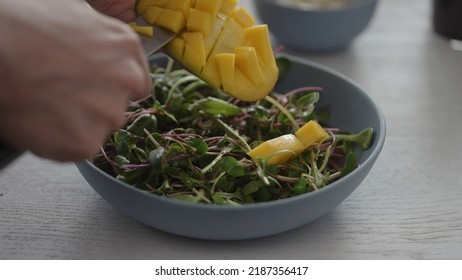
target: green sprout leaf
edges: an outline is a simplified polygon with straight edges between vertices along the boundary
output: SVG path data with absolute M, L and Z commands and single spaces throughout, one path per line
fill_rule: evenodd
M 291 63 L 291 61 L 285 57 L 280 56 L 282 57 L 276 57 L 276 64 L 279 70 L 279 74 L 278 72 L 279 77 L 285 76 L 288 71 L 290 67 Z
M 199 100 L 189 106 L 189 110 L 194 111 L 203 111 L 209 114 L 216 115 L 233 116 L 238 114 L 242 112 L 241 108 L 224 100 L 212 97 L 207 98 Z
M 190 144 L 192 147 L 196 149 L 196 152 L 194 152 L 198 155 L 205 155 L 208 150 L 208 146 L 206 142 L 201 138 L 196 138 L 198 139 L 194 139 Z
M 158 170 L 161 170 L 162 166 L 162 159 L 164 155 L 165 151 L 166 150 L 162 147 L 156 149 L 151 151 L 149 154 L 149 161 L 152 167 Z
M 234 177 L 239 177 L 244 175 L 244 169 L 240 163 L 233 157 L 227 156 L 222 158 L 220 162 L 221 168 L 223 171 L 230 175 Z
M 344 176 L 352 172 L 357 167 L 359 160 L 357 153 L 351 152 L 346 156 L 344 166 L 341 171 L 342 176 Z
M 120 180 L 151 194 L 194 203 L 211 203 L 223 205 L 235 205 L 283 199 L 318 190 L 325 187 L 356 169 L 363 149 L 370 148 L 373 138 L 373 128 L 367 128 L 356 134 L 330 126 L 329 119 L 331 108 L 328 103 L 320 109 L 318 105 L 323 89 L 315 86 L 297 87 L 285 93 L 272 92 L 262 100 L 254 102 L 244 102 L 229 96 L 222 91 L 209 87 L 206 83 L 169 60 L 167 67 L 152 67 L 151 74 L 153 85 L 151 95 L 145 99 L 130 103 L 127 110 L 127 125 L 111 134 L 102 146 L 101 153 L 94 157 L 93 163 L 103 171 Z M 287 134 L 292 134 L 307 121 L 315 118 L 328 130 L 330 136 L 320 145 L 310 146 L 300 153 L 294 153 L 294 157 L 285 163 L 268 165 L 268 159 L 276 154 L 289 152 L 284 145 L 270 154 L 253 159 L 248 154 L 251 149 L 262 142 Z M 285 57 L 277 57 L 276 61 L 281 77 L 290 70 L 291 62 Z

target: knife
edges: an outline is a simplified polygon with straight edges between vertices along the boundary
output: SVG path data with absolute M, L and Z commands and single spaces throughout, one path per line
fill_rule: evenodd
M 149 37 L 141 35 L 140 36 L 142 42 L 143 48 L 145 52 L 147 57 L 148 57 L 155 53 L 160 51 L 169 41 L 173 39 L 176 35 L 175 33 L 164 28 L 156 25 L 152 25 L 148 23 L 140 16 L 135 19 L 135 21 L 138 25 L 145 26 L 154 26 L 154 33 L 153 37 Z

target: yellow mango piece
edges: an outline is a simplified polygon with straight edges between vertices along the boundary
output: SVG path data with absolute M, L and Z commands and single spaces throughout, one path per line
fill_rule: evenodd
M 155 6 L 149 6 L 151 7 L 147 7 L 147 9 L 143 12 L 142 16 L 145 21 L 149 24 L 153 25 L 156 21 L 160 14 L 162 13 L 163 9 Z
M 236 92 L 235 71 L 235 55 L 231 53 L 221 53 L 219 54 L 215 54 L 215 58 L 217 63 L 221 82 L 223 87 L 226 92 Z
M 136 12 L 138 15 L 142 15 L 148 7 L 154 6 L 162 8 L 165 8 L 169 2 L 169 0 L 138 0 L 136 4 L 136 9 L 135 7 Z
M 257 52 L 265 64 L 274 62 L 274 55 L 271 46 L 269 34 L 268 27 L 267 25 L 259 25 L 246 28 L 244 30 L 245 35 L 249 38 L 255 48 L 256 48 Z
M 229 94 L 240 100 L 244 101 L 253 102 L 262 99 L 270 93 L 274 87 L 275 83 L 277 79 L 277 73 L 274 77 L 269 75 L 265 77 L 265 82 L 262 87 L 256 87 L 243 72 L 236 68 L 241 74 L 235 73 L 236 79 L 237 88 L 235 92 L 226 92 Z
M 217 62 L 216 61 L 215 56 L 211 55 L 213 56 L 210 56 L 200 76 L 207 83 L 214 88 L 218 88 L 217 89 L 221 87 L 221 80 Z
M 179 11 L 182 12 L 186 20 L 188 18 L 190 9 L 191 8 L 190 4 L 190 0 L 170 0 L 166 7 L 166 8 Z
M 222 5 L 223 0 L 197 0 L 195 6 L 196 9 L 206 12 L 210 14 L 213 21 L 215 19 Z
M 181 37 L 175 37 L 166 45 L 166 49 L 170 55 L 170 56 L 176 60 L 180 60 L 183 59 L 183 55 L 185 47 L 185 40 Z
M 166 8 L 167 6 L 172 0 L 152 0 L 154 6 L 160 7 L 162 8 Z
M 189 17 L 186 24 L 186 27 L 188 31 L 196 32 L 200 32 L 205 36 L 207 36 L 210 32 L 212 28 L 212 20 L 210 14 L 206 13 L 206 12 L 191 8 L 189 13 Z
M 267 158 L 267 162 L 269 165 L 274 164 L 283 164 L 292 158 L 300 154 L 305 150 L 305 146 L 303 144 L 295 135 L 291 134 L 287 134 L 276 138 L 268 140 L 262 143 L 248 152 L 248 155 L 255 160 L 260 159 Z
M 152 26 L 148 26 L 135 25 L 131 26 L 134 31 L 141 35 L 149 37 L 153 37 L 154 33 L 154 27 Z
M 157 18 L 155 23 L 160 26 L 172 31 L 176 33 L 178 33 L 182 30 L 183 30 L 186 24 L 186 20 L 182 12 L 170 9 L 164 9 L 161 14 Z
M 295 132 L 296 137 L 304 144 L 305 148 L 307 148 L 312 145 L 315 144 L 320 144 L 327 136 L 328 138 L 328 134 L 324 129 L 318 122 L 312 120 L 308 122 Z
M 254 67 L 258 71 L 246 70 L 251 66 L 245 66 L 245 62 L 242 57 L 236 61 L 239 65 L 234 67 L 237 69 L 234 74 L 234 81 L 233 86 L 229 85 L 225 88 L 226 81 L 223 81 L 224 77 L 220 76 L 223 89 L 225 92 L 238 99 L 251 102 L 259 100 L 265 97 L 273 89 L 278 77 L 278 70 L 273 56 L 272 60 L 268 59 L 265 64 L 262 58 L 258 57 L 257 49 L 255 49 L 258 59 L 253 59 Z M 234 18 L 229 17 L 219 37 L 211 54 L 230 53 L 234 53 L 236 49 L 241 47 L 247 42 L 248 45 L 253 46 L 253 40 L 245 36 L 245 30 Z M 262 32 L 257 31 L 256 34 L 261 36 Z M 230 91 L 230 88 L 235 88 L 235 91 Z M 244 73 L 253 73 L 248 75 Z M 267 42 L 269 45 L 269 37 Z M 261 70 L 259 74 L 258 68 Z M 266 33 L 267 37 L 270 34 Z M 271 51 L 271 45 L 269 47 Z
M 226 15 L 232 14 L 231 13 L 234 9 L 238 2 L 238 0 L 223 0 L 222 7 L 221 5 L 220 12 L 222 13 Z
M 192 8 L 195 8 L 196 2 L 196 0 L 190 0 L 190 4 Z
M 238 7 L 232 11 L 231 15 L 243 28 L 252 27 L 255 23 L 256 21 L 254 17 L 243 7 Z
M 236 84 L 236 89 L 233 95 L 236 98 L 243 101 L 247 101 L 252 102 L 260 99 L 264 97 L 257 94 L 259 91 L 260 93 L 260 88 L 259 88 L 253 84 L 247 75 L 238 68 L 236 66 L 234 76 L 235 76 Z
M 257 55 L 254 47 L 239 47 L 234 49 L 234 52 L 236 56 L 236 65 L 249 79 L 256 87 L 262 87 L 265 81 L 259 65 Z
M 217 45 L 217 41 L 225 26 L 227 22 L 226 16 L 218 15 L 213 22 L 211 29 L 209 33 L 205 38 L 205 43 L 206 53 L 209 57 L 211 53 L 213 48 Z
M 228 52 L 232 53 L 236 47 L 241 47 L 245 39 L 244 29 L 233 19 L 229 18 L 224 27 L 220 35 L 216 41 L 216 46 L 212 53 L 224 53 Z
M 197 74 L 201 73 L 203 67 L 206 63 L 206 57 L 204 43 L 204 38 L 202 33 L 198 32 L 187 32 L 182 34 L 185 41 L 185 45 L 183 57 L 182 61 L 184 65 L 192 71 Z

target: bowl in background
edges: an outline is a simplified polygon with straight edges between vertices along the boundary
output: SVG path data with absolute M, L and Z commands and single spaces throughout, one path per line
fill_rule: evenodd
M 234 240 L 254 238 L 272 235 L 290 230 L 304 225 L 322 216 L 334 208 L 351 194 L 360 184 L 372 168 L 381 151 L 385 138 L 385 119 L 380 109 L 364 91 L 349 79 L 334 71 L 317 64 L 286 55 L 290 62 L 287 73 L 279 80 L 276 89 L 279 93 L 304 86 L 319 86 L 323 88 L 318 106 L 330 106 L 331 110 L 329 121 L 330 126 L 356 133 L 367 127 L 374 128 L 374 137 L 370 148 L 365 151 L 358 151 L 360 166 L 344 177 L 316 191 L 293 197 L 275 201 L 246 204 L 239 206 L 203 204 L 195 204 L 159 196 L 139 189 L 122 182 L 99 169 L 89 161 L 76 163 L 78 169 L 90 185 L 108 202 L 116 208 L 135 220 L 160 230 L 187 237 L 215 240 Z
M 281 4 L 280 0 L 254 0 L 256 12 L 262 22 L 268 25 L 270 31 L 274 37 L 281 44 L 286 47 L 305 51 L 332 51 L 345 48 L 367 27 L 375 11 L 378 0 L 357 0 L 340 8 L 312 9 L 305 9 L 286 4 Z

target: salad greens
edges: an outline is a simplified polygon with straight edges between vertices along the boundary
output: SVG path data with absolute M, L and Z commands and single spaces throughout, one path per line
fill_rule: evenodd
M 357 134 L 341 133 L 337 128 L 328 128 L 326 122 L 329 112 L 316 108 L 322 89 L 315 87 L 299 88 L 287 93 L 272 93 L 265 99 L 255 103 L 242 102 L 210 87 L 204 82 L 183 69 L 177 67 L 170 59 L 166 67 L 153 67 L 152 74 L 154 84 L 151 96 L 131 104 L 127 113 L 127 126 L 113 133 L 93 161 L 96 166 L 124 182 L 157 195 L 193 202 L 235 205 L 281 199 L 302 194 L 320 189 L 352 171 L 359 165 L 355 145 L 367 150 L 371 143 L 373 132 L 371 128 L 367 128 Z M 321 145 L 313 146 L 283 165 L 268 165 L 264 159 L 255 161 L 247 155 L 248 151 L 264 141 L 293 132 L 306 122 L 314 119 L 322 124 L 330 136 Z M 278 58 L 278 65 L 287 70 L 290 62 L 283 58 Z

